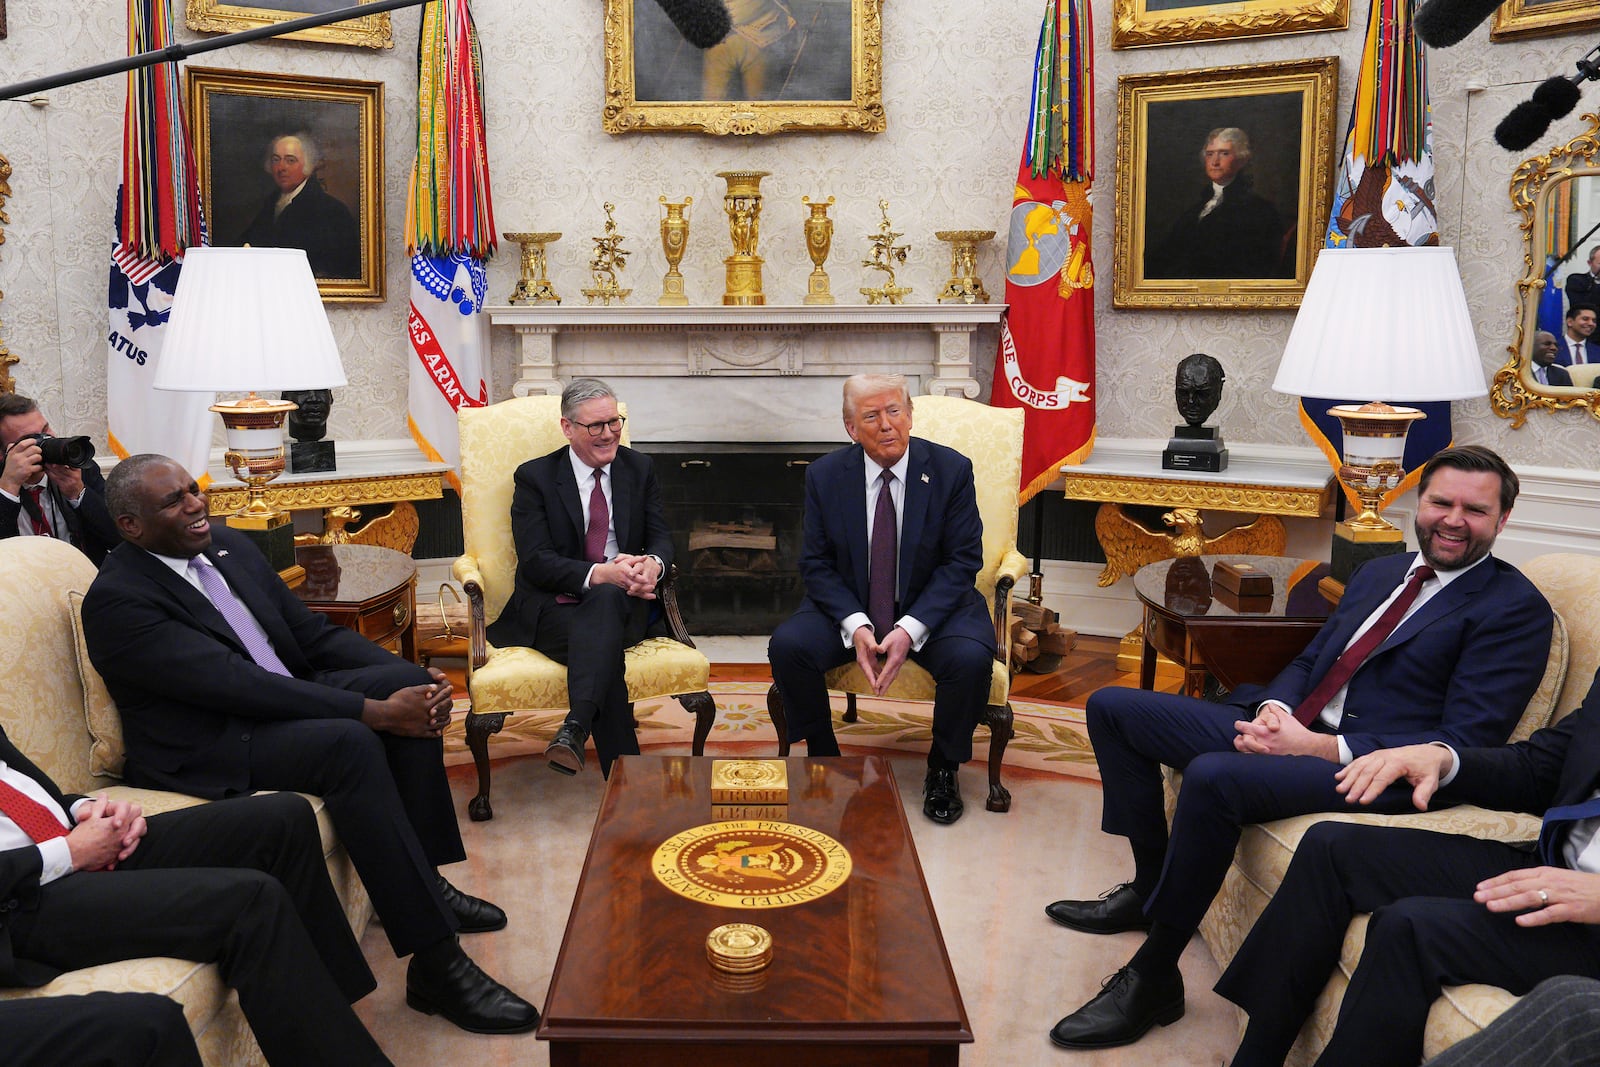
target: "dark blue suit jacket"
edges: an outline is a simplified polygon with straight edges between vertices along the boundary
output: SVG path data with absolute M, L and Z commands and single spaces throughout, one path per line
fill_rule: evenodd
M 1588 800 L 1600 783 L 1600 672 L 1581 706 L 1558 723 L 1535 732 L 1529 739 L 1511 745 L 1459 750 L 1460 768 L 1456 779 L 1440 791 L 1438 804 L 1474 803 L 1491 809 L 1541 814 L 1550 808 Z
M 1458 749 L 1504 743 L 1546 670 L 1554 616 L 1543 595 L 1513 566 L 1491 557 L 1447 585 L 1375 649 L 1350 680 L 1340 732 L 1355 757 L 1383 748 L 1441 740 Z M 1402 580 L 1415 554 L 1403 554 L 1371 560 L 1354 574 L 1337 609 L 1303 653 L 1264 688 L 1240 687 L 1235 700 L 1279 700 L 1293 709 L 1335 663 L 1355 631 Z
M 1572 366 L 1572 341 L 1563 333 L 1558 336 L 1558 350 L 1556 358 L 1556 364 L 1562 366 Z M 1586 363 L 1600 363 L 1600 345 L 1590 339 L 1585 341 Z
M 982 523 L 977 509 L 972 463 L 957 451 L 912 436 L 903 510 L 896 605 L 897 615 L 910 615 L 929 628 L 930 636 L 956 634 L 973 638 L 995 649 L 994 625 L 974 582 L 982 563 Z M 853 613 L 867 611 L 869 546 L 867 538 L 865 456 L 860 445 L 852 445 L 816 460 L 807 470 L 803 544 L 800 568 L 809 604 L 837 626 Z

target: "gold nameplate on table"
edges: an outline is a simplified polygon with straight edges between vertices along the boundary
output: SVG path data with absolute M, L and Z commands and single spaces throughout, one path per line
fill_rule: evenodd
M 711 785 L 711 800 L 714 805 L 786 805 L 788 800 L 787 763 L 781 759 L 717 759 L 712 762 Z M 770 813 L 760 813 L 759 818 Z
M 762 820 L 743 820 L 708 824 L 682 831 L 661 844 L 652 855 L 651 868 L 656 878 L 667 890 L 688 899 L 721 907 L 745 909 L 775 909 L 806 903 L 830 894 L 847 880 L 854 864 L 844 845 L 819 831 L 794 824 Z

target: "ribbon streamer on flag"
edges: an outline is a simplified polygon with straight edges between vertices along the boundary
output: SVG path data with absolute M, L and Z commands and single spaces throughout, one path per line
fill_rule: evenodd
M 1093 41 L 1089 0 L 1048 0 L 1036 54 L 1029 121 L 1010 214 L 1007 254 L 1006 299 L 1010 309 L 1002 325 L 990 403 L 1025 409 L 1023 458 L 1019 503 L 1024 503 L 1056 479 L 1061 464 L 1082 462 L 1091 453 L 1096 429 L 1092 389 L 1095 364 L 1090 193 L 1093 173 Z
M 434 0 L 424 8 L 419 46 L 417 155 L 408 190 L 406 229 L 412 276 L 407 331 L 413 355 L 409 371 L 408 426 L 418 446 L 428 458 L 459 468 L 458 410 L 488 403 L 483 307 L 487 284 L 485 261 L 496 248 L 485 140 L 481 53 L 467 0 Z M 446 476 L 459 493 L 462 485 L 454 469 Z
M 153 384 L 160 360 L 165 329 L 186 248 L 207 243 L 192 151 L 179 99 L 176 64 L 164 63 L 128 72 L 123 145 L 122 178 L 118 192 L 108 290 L 109 319 L 107 377 L 109 444 L 118 457 L 144 452 L 161 453 L 181 462 L 204 487 L 214 418 L 208 410 L 215 394 L 156 391 Z M 129 54 L 166 48 L 174 38 L 170 0 L 128 0 Z
M 1413 33 L 1413 0 L 1372 0 L 1362 62 L 1341 165 L 1335 178 L 1334 199 L 1324 245 L 1329 248 L 1439 245 L 1425 50 Z M 1422 466 L 1436 453 L 1450 445 L 1452 438 L 1450 402 L 1412 403 L 1427 416 L 1411 424 L 1402 461 L 1407 475 L 1382 498 L 1384 508 L 1417 484 Z M 1341 464 L 1342 430 L 1337 419 L 1325 413 L 1333 405 L 1371 401 L 1408 402 L 1406 397 L 1366 397 L 1353 400 L 1304 397 L 1301 401 L 1301 423 L 1336 471 Z M 1343 491 L 1358 511 L 1362 505 L 1348 488 Z

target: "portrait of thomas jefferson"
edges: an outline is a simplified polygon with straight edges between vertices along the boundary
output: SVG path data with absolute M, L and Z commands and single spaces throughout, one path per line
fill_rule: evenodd
M 1204 180 L 1201 190 L 1179 213 L 1160 242 L 1146 249 L 1145 272 L 1146 278 L 1293 278 L 1294 274 L 1292 227 L 1286 227 L 1276 205 L 1257 193 L 1250 169 L 1253 153 L 1249 136 L 1242 128 L 1227 126 L 1210 130 L 1199 157 Z

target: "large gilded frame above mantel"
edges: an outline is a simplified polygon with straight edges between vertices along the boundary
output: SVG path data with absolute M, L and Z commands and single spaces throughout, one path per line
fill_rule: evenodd
M 285 4 L 269 0 L 236 4 L 221 0 L 187 0 L 185 15 L 188 28 L 197 32 L 214 33 L 229 33 L 271 25 L 372 0 L 325 0 L 319 5 Z M 283 40 L 298 40 L 386 49 L 394 47 L 390 12 L 358 16 L 341 22 L 282 35 Z
M 844 5 L 803 0 L 769 3 L 751 23 L 737 25 L 723 44 L 702 52 L 685 43 L 651 0 L 605 0 L 604 29 L 605 91 L 602 125 L 607 133 L 671 130 L 747 135 L 796 130 L 824 130 L 881 133 L 886 127 L 882 88 L 882 0 L 849 0 L 849 27 L 831 11 Z M 709 77 L 704 66 L 707 61 L 734 65 L 768 49 L 780 58 L 768 76 L 782 81 L 761 99 L 707 99 Z M 746 59 L 718 58 L 723 48 L 744 50 Z M 809 77 L 826 92 L 803 92 Z M 635 48 L 637 40 L 651 43 L 652 51 Z
M 1514 172 L 1510 184 L 1510 199 L 1519 216 L 1524 248 L 1523 276 L 1517 282 L 1517 321 L 1513 342 L 1507 349 L 1508 361 L 1496 372 L 1490 394 L 1491 407 L 1497 415 L 1511 420 L 1513 429 L 1520 428 L 1532 410 L 1587 409 L 1590 415 L 1600 420 L 1600 389 L 1540 385 L 1531 378 L 1532 335 L 1537 327 L 1539 301 L 1544 289 L 1544 264 L 1551 251 L 1546 245 L 1548 228 L 1539 224 L 1547 217 L 1549 202 L 1563 183 L 1579 176 L 1592 176 L 1600 181 L 1600 114 L 1585 114 L 1590 129 L 1547 153 L 1523 161 Z
M 1175 5 L 1169 1 L 1153 5 L 1150 0 L 1114 0 L 1111 47 L 1118 49 L 1184 44 L 1233 38 L 1291 34 L 1347 29 L 1349 24 L 1349 0 L 1196 0 Z

